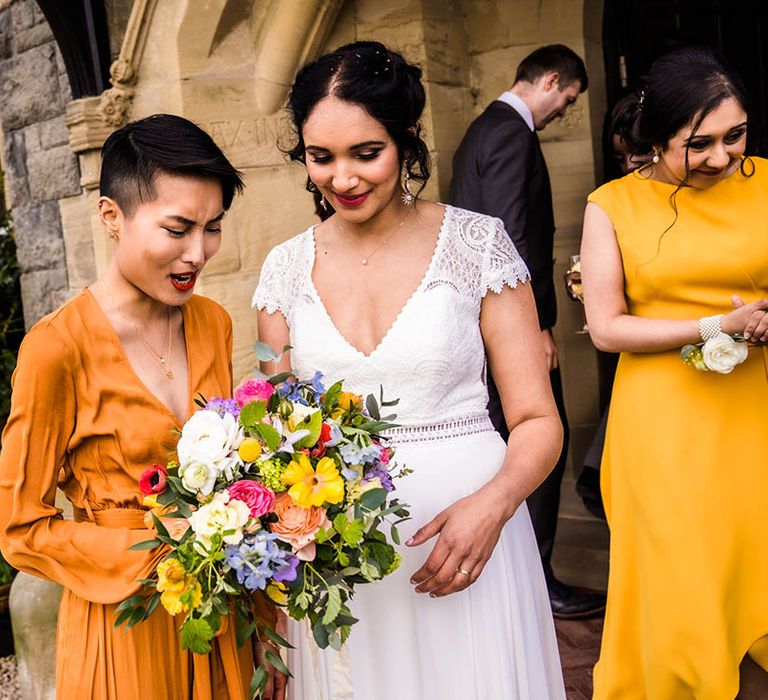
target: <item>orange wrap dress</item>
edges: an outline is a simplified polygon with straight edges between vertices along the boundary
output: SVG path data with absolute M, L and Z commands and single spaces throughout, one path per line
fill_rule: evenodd
M 739 689 L 739 665 L 746 652 L 768 670 L 768 447 L 768 351 L 751 345 L 747 360 L 728 374 L 699 371 L 682 363 L 679 348 L 655 353 L 621 353 L 615 379 L 602 466 L 602 488 L 611 535 L 608 599 L 600 659 L 594 671 L 595 700 L 733 700 Z M 621 252 L 629 312 L 637 317 L 660 319 L 692 319 L 730 312 L 734 293 L 747 303 L 768 297 L 768 161 L 756 157 L 743 165 L 750 178 L 738 171 L 708 189 L 683 188 L 676 192 L 677 220 L 670 199 L 676 187 L 635 173 L 604 185 L 588 197 L 612 220 Z
M 11 564 L 21 570 L 64 585 L 58 621 L 57 656 L 57 700 L 245 700 L 253 669 L 251 645 L 236 647 L 234 624 L 225 623 L 208 656 L 180 651 L 176 620 L 159 607 L 148 620 L 129 629 L 114 627 L 116 605 L 140 589 L 137 579 L 148 577 L 167 550 L 129 551 L 128 546 L 154 536 L 144 526 L 138 480 L 142 471 L 154 463 L 165 463 L 175 448 L 177 419 L 144 385 L 130 365 L 115 330 L 87 289 L 35 325 L 23 340 L 13 384 L 12 406 L 0 452 L 0 547 Z M 214 302 L 194 295 L 182 308 L 188 360 L 189 414 L 195 411 L 194 397 L 231 396 L 231 366 L 232 328 L 228 314 Z M 73 504 L 76 522 L 65 520 L 54 504 L 57 486 Z

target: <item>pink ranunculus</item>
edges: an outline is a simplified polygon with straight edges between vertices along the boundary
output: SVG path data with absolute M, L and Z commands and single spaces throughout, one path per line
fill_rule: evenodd
M 380 461 L 384 464 L 389 464 L 390 460 L 390 454 L 389 449 L 383 446 L 384 445 L 379 445 L 381 449 L 380 458 L 379 456 Z
M 251 402 L 256 401 L 266 401 L 271 397 L 275 390 L 274 386 L 266 380 L 256 379 L 248 379 L 243 382 L 236 388 L 234 393 L 237 404 L 242 407 Z
M 255 519 L 264 515 L 272 509 L 275 500 L 275 496 L 274 492 L 265 486 L 257 482 L 249 480 L 240 480 L 227 487 L 230 498 L 239 500 L 245 503 L 250 509 L 250 516 Z

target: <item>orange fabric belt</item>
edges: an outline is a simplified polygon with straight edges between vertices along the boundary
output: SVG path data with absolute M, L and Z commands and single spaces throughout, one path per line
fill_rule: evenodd
M 90 508 L 84 509 L 73 507 L 73 514 L 75 522 L 93 522 L 100 526 L 110 528 L 147 529 L 144 521 L 144 517 L 148 511 L 136 508 L 113 508 L 93 511 Z

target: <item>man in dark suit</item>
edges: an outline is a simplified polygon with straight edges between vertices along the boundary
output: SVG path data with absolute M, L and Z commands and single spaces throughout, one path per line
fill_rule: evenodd
M 549 175 L 536 132 L 556 118 L 563 116 L 568 108 L 587 87 L 588 79 L 583 61 L 568 46 L 550 45 L 538 49 L 525 58 L 518 67 L 513 86 L 489 106 L 469 127 L 454 157 L 449 199 L 453 205 L 501 218 L 509 235 L 530 270 L 543 341 L 549 365 L 552 388 L 565 431 L 563 450 L 553 471 L 527 501 L 539 547 L 554 615 L 561 618 L 586 617 L 604 610 L 605 596 L 577 591 L 556 579 L 550 563 L 559 509 L 560 491 L 567 455 L 568 431 L 556 348 L 551 330 L 556 320 L 556 301 L 553 274 L 553 239 L 555 228 Z M 490 414 L 496 428 L 506 441 L 509 434 L 496 387 L 489 375 Z

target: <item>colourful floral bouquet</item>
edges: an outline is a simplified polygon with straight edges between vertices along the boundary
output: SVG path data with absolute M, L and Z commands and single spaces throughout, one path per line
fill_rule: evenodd
M 249 379 L 236 389 L 234 399 L 216 398 L 198 401 L 201 408 L 183 425 L 174 460 L 145 470 L 139 484 L 156 538 L 133 546 L 141 550 L 165 545 L 170 549 L 152 578 L 143 580 L 145 591 L 120 603 L 116 623 L 131 626 L 149 617 L 160 604 L 171 615 L 184 615 L 180 628 L 182 647 L 200 654 L 210 652 L 210 643 L 226 615 L 235 613 L 237 640 L 242 646 L 252 634 L 263 635 L 280 647 L 289 643 L 255 616 L 254 594 L 266 596 L 272 605 L 283 606 L 294 620 L 308 620 L 318 646 L 340 648 L 355 621 L 347 605 L 356 585 L 379 580 L 396 569 L 401 560 L 392 543 L 400 544 L 396 525 L 408 517 L 407 506 L 393 497 L 393 479 L 409 471 L 395 466 L 392 449 L 386 446 L 382 432 L 394 426 L 391 416 L 381 417 L 380 407 L 397 404 L 344 391 L 342 380 L 325 389 L 320 372 L 306 382 L 288 373 L 267 378 Z M 253 680 L 252 691 L 259 693 L 268 679 L 265 669 L 259 668 Z M 258 359 L 270 361 L 280 358 L 268 346 L 257 344 Z M 289 673 L 279 656 L 267 651 L 266 658 L 279 670 Z M 381 528 L 389 523 L 389 537 Z

